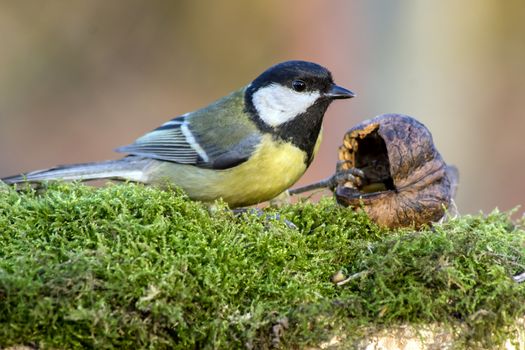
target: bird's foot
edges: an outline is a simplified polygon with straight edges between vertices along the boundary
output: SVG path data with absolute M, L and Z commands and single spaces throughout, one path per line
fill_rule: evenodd
M 325 179 L 315 183 L 298 188 L 289 190 L 290 195 L 294 195 L 319 189 L 328 189 L 334 191 L 337 186 L 346 184 L 350 181 L 356 187 L 360 186 L 363 182 L 365 178 L 365 174 L 361 169 L 355 168 L 343 169 L 342 164 L 343 166 L 344 162 L 338 162 L 335 174 Z

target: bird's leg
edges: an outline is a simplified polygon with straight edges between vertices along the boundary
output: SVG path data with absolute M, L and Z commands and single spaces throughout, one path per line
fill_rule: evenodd
M 339 185 L 349 182 L 353 183 L 356 187 L 361 184 L 365 178 L 365 175 L 363 171 L 357 168 L 343 169 L 344 161 L 338 161 L 336 168 L 336 173 L 333 175 L 318 182 L 295 189 L 289 190 L 290 195 L 294 195 L 318 189 L 322 189 L 326 188 L 332 191 Z

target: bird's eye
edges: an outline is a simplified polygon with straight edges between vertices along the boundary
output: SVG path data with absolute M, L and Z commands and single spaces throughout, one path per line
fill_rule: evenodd
M 292 86 L 295 91 L 300 92 L 304 91 L 306 87 L 306 83 L 304 81 L 300 80 L 295 80 L 292 82 Z

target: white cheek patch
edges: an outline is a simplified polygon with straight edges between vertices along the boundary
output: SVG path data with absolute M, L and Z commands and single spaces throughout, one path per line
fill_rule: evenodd
M 313 105 L 320 96 L 320 92 L 297 92 L 287 87 L 277 84 L 272 84 L 258 90 L 253 94 L 252 101 L 261 119 L 269 126 L 275 127 L 284 123 L 292 119 L 296 116 L 305 112 L 309 107 Z

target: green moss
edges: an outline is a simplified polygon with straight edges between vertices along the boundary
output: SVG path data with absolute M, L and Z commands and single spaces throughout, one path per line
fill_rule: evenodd
M 112 185 L 99 189 L 81 185 L 55 184 L 40 193 L 30 190 L 18 193 L 6 187 L 0 187 L 0 345 L 27 344 L 58 348 L 225 348 L 267 348 L 278 343 L 283 347 L 300 347 L 319 344 L 335 334 L 343 334 L 348 345 L 372 330 L 406 323 L 416 325 L 435 322 L 457 327 L 455 342 L 460 347 L 476 343 L 495 344 L 512 335 L 509 326 L 525 313 L 525 284 L 515 284 L 509 276 L 525 270 L 525 232 L 512 224 L 507 214 L 495 212 L 487 216 L 467 216 L 418 232 L 407 230 L 390 232 L 371 224 L 365 215 L 339 208 L 330 198 L 316 204 L 302 203 L 279 208 L 280 216 L 296 224 L 299 229 L 291 229 L 283 222 L 248 214 L 235 217 L 222 205 L 211 213 L 201 204 L 190 201 L 179 190 L 165 191 L 133 184 Z M 340 269 L 347 275 L 363 271 L 368 272 L 340 287 L 331 283 L 331 276 Z M 280 322 L 280 333 L 274 328 Z

